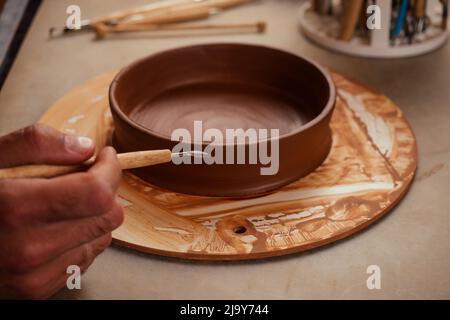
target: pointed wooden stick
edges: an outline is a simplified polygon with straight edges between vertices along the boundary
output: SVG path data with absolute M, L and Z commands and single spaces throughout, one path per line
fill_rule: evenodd
M 246 32 L 246 30 L 251 29 L 258 33 L 264 33 L 266 29 L 266 23 L 262 21 L 258 22 L 250 23 L 222 24 L 179 24 L 157 25 L 124 25 L 126 24 L 110 27 L 102 26 L 97 34 L 98 39 L 104 38 L 107 34 L 112 33 L 139 32 L 152 31 L 178 31 L 201 30 L 233 30 Z
M 95 159 L 89 159 L 89 160 L 79 165 L 62 166 L 54 165 L 28 165 L 2 169 L 0 169 L 0 179 L 11 178 L 48 178 L 67 174 L 87 170 L 95 161 Z M 118 160 L 123 170 L 149 166 L 170 162 L 172 159 L 172 151 L 168 150 L 160 150 L 142 151 L 126 153 L 122 153 L 117 155 Z
M 92 26 L 96 34 L 97 39 L 102 39 L 109 33 L 119 32 L 140 31 L 146 28 L 156 27 L 158 25 L 196 20 L 209 18 L 211 12 L 209 8 L 195 8 L 187 10 L 177 11 L 148 17 L 144 19 L 126 23 L 121 23 L 114 25 L 109 25 L 102 23 L 97 23 Z

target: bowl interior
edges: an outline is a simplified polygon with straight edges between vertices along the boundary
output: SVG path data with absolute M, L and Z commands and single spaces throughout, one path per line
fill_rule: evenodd
M 201 120 L 203 130 L 211 128 L 222 130 L 229 129 L 278 129 L 281 136 L 294 133 L 320 115 L 329 102 L 331 92 L 330 81 L 318 67 L 306 60 L 285 52 L 265 47 L 233 44 L 194 46 L 171 50 L 142 59 L 123 70 L 116 78 L 111 87 L 111 102 L 120 108 L 119 112 L 129 121 L 155 135 L 169 139 L 174 129 L 183 128 L 193 131 L 194 120 Z

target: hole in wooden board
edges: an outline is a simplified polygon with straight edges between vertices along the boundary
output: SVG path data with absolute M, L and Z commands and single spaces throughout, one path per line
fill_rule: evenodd
M 234 233 L 238 234 L 242 234 L 246 232 L 247 231 L 246 227 L 242 226 L 238 226 L 234 228 L 233 231 Z

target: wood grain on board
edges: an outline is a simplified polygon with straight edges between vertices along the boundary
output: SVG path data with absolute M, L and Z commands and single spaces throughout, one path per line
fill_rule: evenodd
M 126 172 L 119 188 L 118 199 L 125 212 L 125 223 L 113 233 L 114 243 L 139 251 L 188 259 L 215 260 L 242 260 L 277 256 L 306 250 L 344 238 L 369 225 L 391 210 L 406 192 L 413 179 L 417 163 L 417 153 L 415 137 L 407 121 L 398 107 L 384 95 L 372 91 L 333 72 L 338 94 L 338 101 L 331 123 L 333 134 L 333 148 L 326 161 L 313 173 L 276 191 L 259 197 L 242 199 L 228 199 L 194 196 L 176 193 L 153 186 Z M 40 121 L 67 133 L 89 136 L 97 141 L 97 150 L 109 143 L 113 125 L 108 103 L 108 86 L 116 71 L 88 81 L 68 93 L 53 105 Z

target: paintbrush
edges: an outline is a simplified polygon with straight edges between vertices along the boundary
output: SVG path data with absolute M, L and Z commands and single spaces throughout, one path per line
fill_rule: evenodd
M 58 165 L 26 165 L 1 169 L 0 170 L 0 179 L 13 178 L 50 178 L 76 172 L 84 171 L 95 163 L 95 158 L 92 158 L 79 165 L 66 165 L 62 166 Z M 123 170 L 138 168 L 171 162 L 175 157 L 203 157 L 208 155 L 206 153 L 199 151 L 192 151 L 176 153 L 172 153 L 171 150 L 165 149 L 163 150 L 157 150 L 141 151 L 117 154 L 117 158 Z
M 400 36 L 401 31 L 404 25 L 406 17 L 408 6 L 408 0 L 401 0 L 399 9 L 398 10 L 398 14 L 394 26 L 392 33 L 392 38 L 394 39 Z

